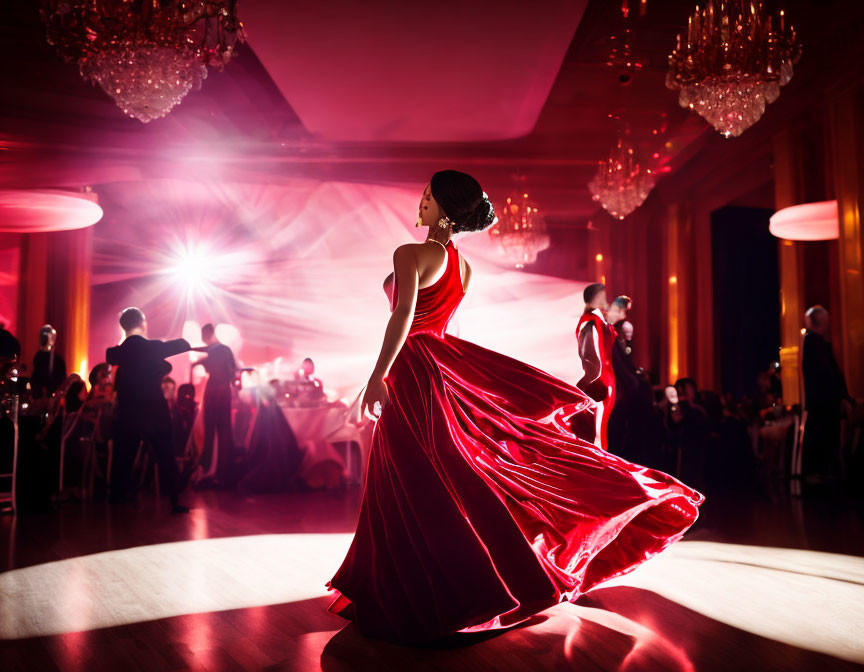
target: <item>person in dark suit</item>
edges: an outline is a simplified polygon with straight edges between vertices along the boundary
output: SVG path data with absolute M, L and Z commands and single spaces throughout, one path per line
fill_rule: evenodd
M 610 413 L 607 431 L 608 451 L 637 463 L 640 457 L 635 449 L 640 441 L 631 442 L 630 430 L 631 402 L 639 387 L 638 374 L 629 352 L 625 332 L 627 313 L 631 306 L 631 299 L 623 295 L 614 299 L 607 310 L 607 320 L 613 327 L 616 337 L 612 348 L 611 361 L 615 384 L 615 403 Z
M 49 323 L 40 328 L 40 349 L 33 358 L 33 367 L 30 382 L 34 398 L 48 398 L 54 394 L 67 377 L 66 364 L 64 359 L 56 350 L 55 345 L 57 332 Z
M 214 325 L 209 323 L 201 328 L 201 337 L 205 345 L 194 350 L 207 353 L 205 357 L 195 362 L 194 366 L 201 365 L 209 373 L 203 397 L 204 431 L 204 440 L 201 458 L 201 471 L 198 483 L 202 487 L 208 485 L 218 486 L 227 485 L 232 477 L 230 467 L 234 457 L 232 422 L 232 387 L 237 375 L 237 367 L 232 350 L 216 338 Z M 218 444 L 214 450 L 214 439 Z
M 826 475 L 833 467 L 839 451 L 842 412 L 844 400 L 851 400 L 844 377 L 837 363 L 830 341 L 830 315 L 824 307 L 817 305 L 808 309 L 805 314 L 806 330 L 803 342 L 802 363 L 805 404 L 807 415 L 803 441 L 802 470 L 805 476 Z
M 190 345 L 184 338 L 167 341 L 146 339 L 147 324 L 144 312 L 132 306 L 122 311 L 119 322 L 126 336 L 122 344 L 106 349 L 106 362 L 117 367 L 115 386 L 117 398 L 114 451 L 111 479 L 111 501 L 121 502 L 132 493 L 132 466 L 140 442 L 145 441 L 152 447 L 159 469 L 160 487 L 170 498 L 173 513 L 187 513 L 189 508 L 179 505 L 180 477 L 172 447 L 172 426 L 170 412 L 161 387 L 163 378 L 173 367 L 164 359 L 190 350 Z

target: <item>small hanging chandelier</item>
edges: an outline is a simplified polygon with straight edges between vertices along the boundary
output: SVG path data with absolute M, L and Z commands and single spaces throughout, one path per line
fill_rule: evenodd
M 527 264 L 535 262 L 539 252 L 548 248 L 550 244 L 545 221 L 536 205 L 531 202 L 527 193 L 523 193 L 521 198 L 508 197 L 498 220 L 489 229 L 490 238 L 494 241 L 502 255 L 517 269 L 522 269 Z
M 762 116 L 766 106 L 778 98 L 781 87 L 789 82 L 793 74 L 793 65 L 800 59 L 801 48 L 793 27 L 787 25 L 785 14 L 781 9 L 776 25 L 759 0 L 708 0 L 705 9 L 697 8 L 689 19 L 685 42 L 678 34 L 676 47 L 669 57 L 669 69 L 666 82 L 669 89 L 679 89 L 679 104 L 695 111 L 726 137 L 738 136 Z
M 634 149 L 619 138 L 608 158 L 600 162 L 597 172 L 588 185 L 593 200 L 597 202 L 612 216 L 622 220 L 641 205 L 654 187 L 655 176 L 650 169 L 644 168 L 636 161 Z
M 237 13 L 237 0 L 70 0 L 43 0 L 41 12 L 48 41 L 66 62 L 78 65 L 81 77 L 98 85 L 112 98 L 124 113 L 145 123 L 168 114 L 190 91 L 199 89 L 207 75 L 207 66 L 222 68 L 233 57 L 236 45 L 245 41 L 245 32 Z

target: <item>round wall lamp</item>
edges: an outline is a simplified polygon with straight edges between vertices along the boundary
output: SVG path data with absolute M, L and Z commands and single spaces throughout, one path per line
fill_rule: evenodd
M 769 231 L 776 237 L 783 239 L 797 241 L 816 241 L 837 239 L 839 235 L 839 224 L 837 200 L 802 204 L 783 208 L 770 217 Z

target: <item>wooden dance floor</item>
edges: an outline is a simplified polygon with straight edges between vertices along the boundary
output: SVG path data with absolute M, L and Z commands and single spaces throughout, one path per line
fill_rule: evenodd
M 347 494 L 300 494 L 245 497 L 228 493 L 200 493 L 190 516 L 170 517 L 166 503 L 145 497 L 137 507 L 115 508 L 99 502 L 68 502 L 55 512 L 0 520 L 0 670 L 154 671 L 159 670 L 351 670 L 672 670 L 682 672 L 709 670 L 864 670 L 864 566 L 860 511 L 848 504 L 821 500 L 774 503 L 710 497 L 702 519 L 684 541 L 631 574 L 580 598 L 577 604 L 558 605 L 518 628 L 491 637 L 461 636 L 426 649 L 406 647 L 365 639 L 351 625 L 325 611 L 330 600 L 324 586 L 340 562 L 350 542 L 359 496 L 355 489 Z

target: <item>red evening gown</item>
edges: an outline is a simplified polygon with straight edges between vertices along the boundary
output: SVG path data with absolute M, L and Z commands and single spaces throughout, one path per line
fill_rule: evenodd
M 329 609 L 354 621 L 361 632 L 370 636 L 405 642 L 429 641 L 455 633 L 507 627 L 629 571 L 679 539 L 696 520 L 703 495 L 664 473 L 627 462 L 570 433 L 567 418 L 586 409 L 591 402 L 579 389 L 530 366 L 443 332 L 464 296 L 458 253 L 451 240 L 446 246 L 447 268 L 435 285 L 419 290 L 411 330 L 387 377 L 389 400 L 375 426 L 357 530 L 345 560 L 328 585 L 340 593 Z

